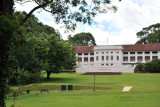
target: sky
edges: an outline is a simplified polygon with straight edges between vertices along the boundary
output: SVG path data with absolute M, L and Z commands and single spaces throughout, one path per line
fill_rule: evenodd
M 95 24 L 91 25 L 77 23 L 77 27 L 75 31 L 73 32 L 65 33 L 65 31 L 62 24 L 58 24 L 58 26 L 54 21 L 53 16 L 49 13 L 40 9 L 34 12 L 34 14 L 39 20 L 41 22 L 55 28 L 56 29 L 61 33 L 63 39 L 67 40 L 68 35 L 72 35 L 83 32 L 90 32 L 94 37 L 96 41 L 97 45 L 112 45 L 131 44 L 135 44 L 135 43 L 138 39 L 136 35 L 136 33 L 140 31 L 143 28 L 153 24 L 160 23 L 160 13 L 159 15 L 160 9 L 160 0 L 122 0 L 120 3 L 119 0 L 111 0 L 113 5 L 117 6 L 118 9 L 116 13 L 112 12 L 109 12 L 105 14 L 100 14 L 96 16 L 93 20 Z M 19 4 L 15 4 L 15 10 L 20 11 L 26 11 L 27 13 L 33 8 L 37 5 L 33 3 L 27 3 L 23 5 L 23 6 Z

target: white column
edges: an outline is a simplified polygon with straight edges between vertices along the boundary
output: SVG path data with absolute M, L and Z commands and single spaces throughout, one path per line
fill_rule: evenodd
M 142 63 L 145 63 L 145 52 L 142 52 L 142 61 L 143 59 Z
M 82 63 L 84 63 L 84 53 L 82 53 Z
M 135 53 L 135 61 L 137 64 L 137 57 L 138 53 L 136 51 Z
M 152 55 L 153 57 L 152 52 L 152 51 L 150 51 L 150 61 L 152 61 Z
M 88 63 L 90 63 L 90 53 L 88 53 Z
M 128 52 L 128 61 L 130 64 L 130 52 Z

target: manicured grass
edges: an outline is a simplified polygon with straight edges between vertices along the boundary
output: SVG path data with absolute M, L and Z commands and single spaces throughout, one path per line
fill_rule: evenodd
M 73 73 L 68 74 L 66 73 L 62 73 L 58 74 L 53 74 L 51 75 L 52 79 L 48 81 L 44 81 L 39 84 L 39 88 L 45 88 L 49 89 L 50 93 L 44 92 L 41 95 L 39 90 L 37 95 L 36 96 L 37 92 L 35 86 L 29 85 L 23 86 L 24 95 L 17 97 L 16 102 L 16 107 L 160 107 L 160 74 L 142 73 L 133 74 L 111 75 L 97 75 L 96 78 L 96 90 L 97 91 L 93 92 L 93 79 L 94 79 L 92 75 L 84 75 Z M 73 85 L 75 90 L 71 91 L 60 91 L 60 85 Z M 122 92 L 122 88 L 125 86 L 133 86 L 133 88 L 129 91 L 131 92 Z M 7 107 L 14 103 L 13 102 L 12 98 L 10 98 L 7 102 Z M 26 93 L 27 88 L 31 90 L 30 94 L 26 94 Z

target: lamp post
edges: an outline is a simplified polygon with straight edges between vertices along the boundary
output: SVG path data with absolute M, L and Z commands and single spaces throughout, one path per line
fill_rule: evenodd
M 93 91 L 95 91 L 95 79 L 96 77 L 94 73 L 94 87 Z

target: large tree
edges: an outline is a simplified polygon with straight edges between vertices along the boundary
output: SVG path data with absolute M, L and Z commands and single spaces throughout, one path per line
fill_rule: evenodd
M 73 36 L 74 37 L 69 36 L 68 38 L 70 43 L 74 46 L 87 46 L 96 45 L 95 39 L 94 38 L 91 33 L 87 33 L 81 32 L 83 33 L 79 33 Z
M 137 34 L 136 34 L 138 38 L 139 38 L 141 39 L 137 41 L 136 44 L 140 44 L 155 43 L 160 43 L 160 23 L 155 24 L 151 25 L 148 27 L 146 27 L 141 30 L 142 31 L 137 32 Z
M 108 8 L 109 9 L 107 4 L 111 3 L 110 2 L 110 0 L 93 0 L 90 2 L 87 1 L 89 0 L 1 0 L 0 3 L 0 25 L 1 23 L 0 30 L 0 74 L 1 72 L 0 79 L 0 106 L 3 107 L 5 106 L 5 100 L 7 92 L 6 89 L 7 85 L 8 71 L 8 67 L 10 63 L 9 52 L 10 47 L 11 43 L 10 41 L 12 38 L 16 33 L 15 31 L 16 31 L 18 23 L 22 25 L 23 24 L 24 24 L 34 11 L 41 8 L 48 12 L 50 12 L 53 16 L 56 22 L 58 23 L 62 23 L 66 24 L 66 28 L 70 29 L 73 28 L 74 30 L 74 27 L 70 27 L 71 24 L 75 26 L 76 25 L 71 22 L 81 22 L 91 24 L 93 17 L 98 13 L 107 12 Z M 26 14 L 25 18 L 20 22 L 14 22 L 15 18 L 14 20 L 11 16 L 13 11 L 13 7 L 14 3 L 20 3 L 24 5 L 25 5 L 26 2 L 34 2 L 38 5 L 37 6 L 33 8 L 30 12 Z

